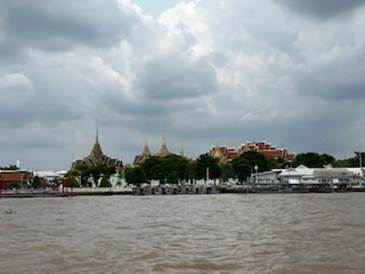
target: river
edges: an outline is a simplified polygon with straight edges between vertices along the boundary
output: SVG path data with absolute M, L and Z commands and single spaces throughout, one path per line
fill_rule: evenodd
M 286 274 L 337 273 L 342 274 L 365 273 L 365 193 L 347 193 L 345 194 L 268 194 L 232 195 L 228 194 L 214 195 L 79 197 L 63 198 L 15 199 L 0 199 L 0 273 L 192 273 L 229 273 Z

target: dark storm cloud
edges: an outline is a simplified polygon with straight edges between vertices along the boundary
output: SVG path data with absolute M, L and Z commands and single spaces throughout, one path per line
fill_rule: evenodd
M 217 79 L 215 71 L 205 59 L 198 62 L 190 62 L 176 56 L 168 56 L 170 57 L 156 59 L 148 63 L 140 76 L 139 84 L 144 91 L 147 97 L 162 100 L 166 100 L 178 98 L 197 97 L 206 94 L 214 94 L 217 90 Z
M 0 107 L 0 124 L 5 125 L 10 128 L 21 127 L 29 123 L 38 122 L 48 126 L 57 123 L 64 121 L 69 121 L 74 120 L 80 117 L 80 112 L 76 106 L 69 101 L 64 101 L 58 94 L 53 94 L 47 90 L 24 91 L 6 90 L 2 89 L 0 94 L 1 98 Z
M 3 22 L 0 26 L 1 32 L 5 37 L 0 44 L 0 54 L 9 55 L 10 50 L 18 50 L 27 46 L 40 48 L 50 50 L 59 50 L 72 48 L 77 44 L 100 47 L 109 46 L 119 42 L 128 32 L 135 18 L 121 9 L 116 1 L 105 1 L 95 0 L 86 2 L 84 1 L 74 1 L 70 0 L 62 1 L 53 0 L 40 2 L 35 0 L 26 1 L 18 0 L 12 1 L 1 1 L 0 6 L 0 18 Z
M 325 19 L 334 16 L 347 13 L 355 9 L 364 5 L 365 1 L 363 0 L 276 0 L 285 5 L 299 13 L 307 15 Z
M 301 79 L 298 83 L 299 90 L 302 95 L 308 95 L 312 96 L 319 97 L 329 100 L 354 100 L 365 99 L 365 81 L 362 79 L 353 79 L 353 81 L 348 81 L 342 82 L 335 79 L 320 79 L 320 77 L 312 76 L 307 78 Z
M 296 81 L 296 85 L 300 96 L 312 96 L 327 100 L 339 101 L 349 100 L 349 101 L 365 99 L 365 80 L 363 76 L 365 72 L 363 64 L 365 60 L 363 53 L 365 51 L 365 47 L 359 44 L 358 48 L 345 47 L 341 47 L 340 44 L 331 46 L 337 49 L 337 54 L 326 58 L 326 60 L 315 66 L 311 65 L 293 77 Z

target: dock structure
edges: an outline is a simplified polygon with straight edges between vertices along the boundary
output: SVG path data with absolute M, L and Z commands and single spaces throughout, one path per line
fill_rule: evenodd
M 140 186 L 133 188 L 133 194 L 138 195 L 178 195 L 209 194 L 217 194 L 221 193 L 220 187 L 218 186 L 191 185 L 166 185 L 154 186 L 147 185 L 143 186 Z

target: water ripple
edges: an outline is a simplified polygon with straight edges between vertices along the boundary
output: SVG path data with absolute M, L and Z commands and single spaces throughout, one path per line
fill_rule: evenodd
M 365 267 L 363 256 L 365 252 L 365 206 L 363 194 L 350 193 L 345 194 L 267 195 L 213 195 L 146 197 L 77 197 L 61 199 L 0 200 L 0 273 L 185 273 L 224 273 L 283 274 L 346 273 L 363 274 Z M 5 209 L 11 209 L 17 214 L 5 214 Z

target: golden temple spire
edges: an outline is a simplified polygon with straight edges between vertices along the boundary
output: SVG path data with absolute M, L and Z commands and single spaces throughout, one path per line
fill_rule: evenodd
M 99 141 L 99 131 L 98 122 L 96 119 L 96 135 L 95 142 L 93 146 L 91 152 L 90 150 L 89 157 L 90 157 L 95 160 L 99 160 L 100 161 L 104 159 L 104 154 L 101 148 Z
M 99 144 L 99 131 L 98 124 L 98 120 L 96 120 L 96 142 L 95 143 Z
M 161 147 L 159 153 L 156 155 L 160 157 L 165 157 L 169 155 L 170 155 L 170 153 L 167 147 L 167 146 L 166 142 L 165 137 L 163 137 Z
M 184 147 L 182 143 L 181 142 L 180 151 L 180 155 L 181 157 L 185 157 Z
M 150 150 L 148 145 L 148 141 L 146 137 L 145 142 L 145 143 L 143 151 L 143 156 L 149 156 L 151 155 Z

